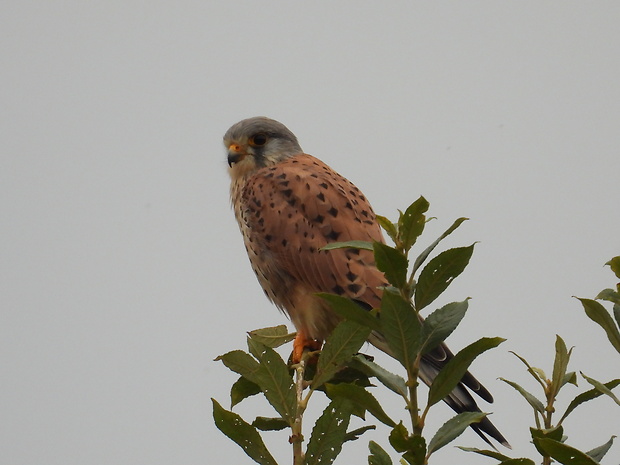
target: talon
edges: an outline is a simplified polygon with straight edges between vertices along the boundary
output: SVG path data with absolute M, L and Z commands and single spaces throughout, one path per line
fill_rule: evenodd
M 313 351 L 319 350 L 322 345 L 321 341 L 314 340 L 307 337 L 303 331 L 298 330 L 295 338 L 293 343 L 292 362 L 293 364 L 297 364 L 301 362 L 303 354 L 306 349 Z

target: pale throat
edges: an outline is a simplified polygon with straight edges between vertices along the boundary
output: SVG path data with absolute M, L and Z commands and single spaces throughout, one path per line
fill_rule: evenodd
M 249 176 L 254 174 L 257 169 L 257 166 L 253 156 L 251 155 L 247 155 L 242 161 L 236 163 L 228 169 L 232 184 L 239 183 L 239 182 L 244 183 Z

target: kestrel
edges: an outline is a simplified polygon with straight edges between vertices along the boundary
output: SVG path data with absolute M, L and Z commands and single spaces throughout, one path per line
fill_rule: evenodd
M 316 293 L 325 292 L 347 297 L 368 309 L 380 307 L 382 294 L 381 287 L 387 284 L 384 275 L 376 268 L 373 253 L 367 250 L 351 249 L 320 250 L 328 243 L 355 240 L 385 242 L 369 202 L 356 186 L 318 159 L 303 152 L 295 135 L 281 123 L 265 117 L 255 117 L 240 121 L 229 129 L 224 136 L 231 180 L 231 201 L 252 267 L 267 297 L 289 316 L 298 332 L 294 347 L 299 351 L 309 340 L 323 341 L 339 322 L 339 318 Z M 444 401 L 457 412 L 480 411 L 468 388 L 488 402 L 494 401 L 491 395 L 469 372 L 457 387 Z M 420 375 L 428 385 L 453 355 L 443 343 L 423 358 Z M 471 427 L 488 443 L 485 433 L 506 446 L 507 441 L 487 417 Z M 389 354 L 390 350 L 382 336 L 374 332 L 369 339 L 372 344 Z

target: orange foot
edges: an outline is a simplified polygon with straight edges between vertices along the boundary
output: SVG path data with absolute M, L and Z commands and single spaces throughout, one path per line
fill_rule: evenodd
M 301 361 L 303 356 L 304 350 L 308 349 L 312 351 L 320 349 L 322 345 L 321 341 L 314 340 L 309 338 L 305 335 L 303 331 L 298 330 L 295 338 L 293 344 L 292 363 L 297 364 Z

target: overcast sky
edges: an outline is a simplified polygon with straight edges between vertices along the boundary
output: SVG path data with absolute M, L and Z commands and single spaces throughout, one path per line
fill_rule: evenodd
M 286 319 L 266 300 L 250 268 L 229 203 L 229 184 L 222 135 L 237 120 L 262 114 L 282 121 L 297 135 L 304 150 L 324 160 L 362 189 L 378 213 L 393 218 L 421 194 L 430 201 L 432 217 L 421 245 L 430 243 L 459 216 L 471 217 L 445 244 L 445 248 L 479 242 L 470 266 L 437 305 L 471 296 L 469 315 L 448 343 L 456 351 L 481 336 L 504 336 L 509 341 L 475 362 L 472 370 L 497 397 L 494 405 L 481 405 L 515 448 L 514 455 L 536 457 L 527 435 L 533 416 L 515 391 L 495 378 L 504 376 L 537 390 L 510 349 L 550 372 L 556 332 L 575 348 L 572 367 L 603 381 L 619 377 L 620 359 L 597 326 L 588 320 L 573 295 L 592 297 L 616 281 L 604 263 L 620 251 L 619 219 L 620 181 L 620 2 L 553 1 L 314 1 L 157 1 L 56 2 L 6 0 L 0 6 L 0 367 L 0 446 L 4 463 L 15 465 L 251 464 L 242 451 L 213 427 L 210 397 L 228 406 L 228 389 L 237 377 L 212 358 L 245 345 L 245 330 L 285 323 Z M 600 399 L 565 424 L 570 443 L 587 451 L 620 433 L 620 410 L 608 399 Z M 389 449 L 385 428 L 346 445 L 339 463 L 366 463 L 367 442 L 371 437 Z M 450 447 L 437 453 L 437 463 L 494 463 Z M 284 433 L 264 435 L 281 464 L 291 463 Z M 235 409 L 247 419 L 272 413 L 264 401 L 251 399 Z M 389 395 L 381 400 L 391 417 L 406 418 L 398 400 Z M 427 427 L 429 435 L 452 414 L 441 405 Z M 476 435 L 468 431 L 455 444 L 484 447 Z M 588 386 L 582 381 L 559 400 L 562 406 Z M 603 463 L 618 464 L 620 451 L 618 443 Z

